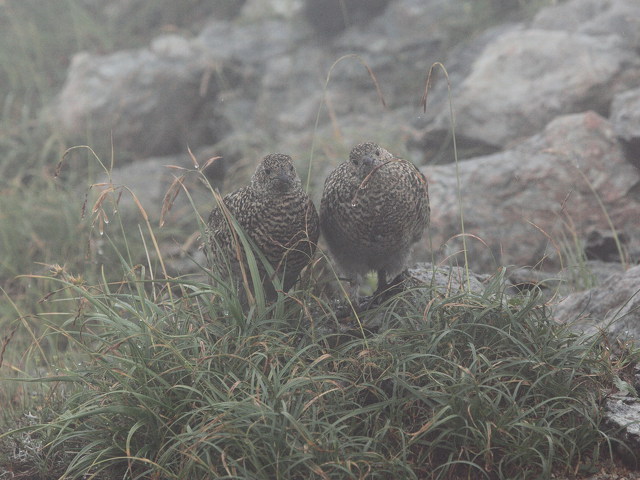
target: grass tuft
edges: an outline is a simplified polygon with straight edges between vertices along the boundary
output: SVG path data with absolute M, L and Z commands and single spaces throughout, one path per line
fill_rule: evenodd
M 385 318 L 378 333 L 311 328 L 336 322 L 308 292 L 297 292 L 245 315 L 226 307 L 234 301 L 213 302 L 210 287 L 185 280 L 152 281 L 141 275 L 117 285 L 82 285 L 59 277 L 50 279 L 67 293 L 68 317 L 54 327 L 85 360 L 35 381 L 50 385 L 51 391 L 66 391 L 42 410 L 40 423 L 0 436 L 0 441 L 17 443 L 27 433 L 37 444 L 41 478 L 169 478 L 456 478 L 530 478 L 558 472 L 570 473 L 609 454 L 613 441 L 600 426 L 604 390 L 616 379 L 616 367 L 595 338 L 581 338 L 550 320 L 546 308 L 535 295 L 508 297 L 497 280 L 483 294 L 463 293 L 447 297 L 435 295 L 426 287 L 409 290 L 376 309 L 360 314 L 364 326 L 375 318 Z M 168 281 L 179 294 L 173 298 L 153 296 L 154 287 L 164 288 Z M 18 472 L 21 463 L 13 457 L 10 468 Z

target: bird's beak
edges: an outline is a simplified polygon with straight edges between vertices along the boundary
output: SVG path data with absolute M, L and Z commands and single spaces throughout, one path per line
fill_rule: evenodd
M 362 158 L 362 162 L 364 166 L 368 167 L 372 167 L 374 165 L 375 161 L 375 159 L 371 156 L 367 155 Z
M 289 174 L 283 170 L 278 173 L 276 177 L 277 184 L 277 189 L 283 192 L 288 190 L 291 186 L 293 184 L 293 180 Z
M 283 171 L 282 171 L 278 174 L 277 178 L 279 181 L 285 184 L 287 184 L 291 183 L 291 179 L 290 175 Z

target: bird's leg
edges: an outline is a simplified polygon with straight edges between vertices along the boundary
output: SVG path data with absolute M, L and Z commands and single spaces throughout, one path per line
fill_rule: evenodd
M 387 284 L 387 290 L 395 293 L 399 293 L 404 289 L 403 285 L 406 277 L 406 270 L 399 274 Z
M 392 296 L 401 292 L 403 289 L 404 276 L 402 272 L 388 283 L 385 270 L 380 270 L 377 272 L 378 276 L 378 286 L 375 292 L 374 292 L 372 300 L 375 300 L 376 303 L 381 303 Z
M 375 290 L 374 295 L 378 294 L 386 290 L 388 285 L 386 277 L 386 271 L 383 269 L 377 271 L 377 275 L 378 283 L 376 291 Z

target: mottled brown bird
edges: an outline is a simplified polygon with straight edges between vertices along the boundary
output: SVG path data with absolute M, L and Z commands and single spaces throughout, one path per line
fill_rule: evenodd
M 282 281 L 283 291 L 287 291 L 294 285 L 302 270 L 311 260 L 315 251 L 319 235 L 319 221 L 317 212 L 311 200 L 301 187 L 301 181 L 296 172 L 290 156 L 282 154 L 269 154 L 262 158 L 249 184 L 223 197 L 223 204 L 245 234 L 262 254 Z M 242 244 L 235 229 L 230 228 L 230 217 L 217 205 L 209 215 L 205 248 L 210 266 L 223 275 L 229 274 L 239 287 L 243 277 L 242 270 L 250 280 L 250 273 Z M 266 268 L 256 251 L 255 256 L 262 284 L 269 300 L 276 298 L 276 292 Z
M 320 224 L 333 258 L 348 277 L 355 282 L 356 292 L 363 275 L 375 269 L 378 277 L 378 292 L 387 288 L 388 277 L 392 279 L 404 269 L 414 244 L 419 241 L 429 223 L 430 211 L 427 180 L 411 162 L 396 157 L 386 150 L 373 142 L 358 144 L 350 153 L 349 160 L 339 165 L 326 179 L 320 209 Z

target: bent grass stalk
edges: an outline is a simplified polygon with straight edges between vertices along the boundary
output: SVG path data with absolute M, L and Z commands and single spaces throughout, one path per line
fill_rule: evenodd
M 327 101 L 327 92 L 333 70 L 337 65 L 346 60 L 355 59 L 359 61 L 366 70 L 374 85 L 379 99 L 383 107 L 386 107 L 386 103 L 378 82 L 373 72 L 364 59 L 359 54 L 346 54 L 334 61 L 329 69 L 323 88 L 323 92 L 322 99 L 318 107 L 314 126 L 310 152 L 310 158 L 305 189 L 308 192 L 310 187 L 311 173 L 315 149 L 316 135 L 323 106 Z

